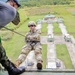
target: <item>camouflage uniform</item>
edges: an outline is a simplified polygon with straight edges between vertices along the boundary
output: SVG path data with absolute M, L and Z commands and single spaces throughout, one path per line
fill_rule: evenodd
M 28 54 L 31 50 L 34 50 L 36 57 L 37 61 L 41 61 L 40 60 L 42 61 L 42 49 L 40 41 L 40 36 L 37 32 L 37 30 L 33 31 L 35 32 L 31 32 L 31 31 L 27 33 L 25 38 L 26 44 L 22 49 L 22 51 L 18 59 L 19 60 L 22 62 L 23 62 Z
M 6 53 L 1 43 L 1 37 L 0 40 L 0 64 L 2 60 L 8 61 L 6 60 L 8 60 L 8 56 L 7 58 Z
M 19 64 L 18 65 L 23 62 L 26 58 L 26 57 L 31 50 L 34 50 L 37 62 L 38 64 L 38 62 L 42 62 L 42 49 L 40 41 L 40 35 L 37 29 L 33 30 L 35 31 L 29 31 L 26 35 L 25 40 L 26 44 L 22 49 L 22 51 L 20 55 L 19 56 L 17 61 L 19 61 Z M 32 25 L 32 24 L 31 23 L 31 25 Z
M 18 68 L 10 61 L 6 55 L 5 49 L 3 47 L 1 41 L 1 37 L 0 39 L 0 62 L 4 68 L 8 71 L 9 75 L 17 75 L 22 73 L 26 70 L 25 69 L 24 67 L 20 67 Z

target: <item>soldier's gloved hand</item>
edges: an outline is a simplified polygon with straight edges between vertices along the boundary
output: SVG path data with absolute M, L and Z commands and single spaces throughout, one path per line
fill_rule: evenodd
M 17 11 L 15 19 L 12 21 L 13 24 L 18 25 L 20 21 L 20 19 L 18 11 Z
M 37 36 L 33 36 L 33 41 L 40 41 L 40 36 L 38 34 Z
M 33 39 L 33 37 L 31 36 L 27 36 L 27 39 L 25 40 L 30 41 L 28 40 L 32 41 Z

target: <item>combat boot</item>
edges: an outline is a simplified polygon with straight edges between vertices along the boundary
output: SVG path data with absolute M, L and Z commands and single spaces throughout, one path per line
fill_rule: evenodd
M 7 62 L 3 62 L 2 64 L 8 72 L 9 75 L 18 75 L 24 72 L 25 72 L 25 67 L 19 67 L 17 68 L 12 62 L 8 61 Z
M 37 64 L 37 68 L 38 70 L 42 70 L 42 61 L 39 61 Z
M 25 72 L 25 67 L 21 67 L 15 68 L 11 65 L 11 67 L 7 69 L 9 74 L 10 75 L 18 75 L 24 72 Z

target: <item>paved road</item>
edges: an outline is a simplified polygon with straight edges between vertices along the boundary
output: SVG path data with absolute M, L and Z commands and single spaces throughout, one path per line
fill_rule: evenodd
M 75 48 L 74 44 L 70 43 L 71 42 L 66 42 L 66 45 L 71 59 L 72 63 L 75 69 Z

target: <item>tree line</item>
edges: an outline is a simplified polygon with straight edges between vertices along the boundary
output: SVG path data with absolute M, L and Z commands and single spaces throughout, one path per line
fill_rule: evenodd
M 30 6 L 28 7 L 32 6 L 36 6 L 47 5 L 57 5 L 61 4 L 62 5 L 69 4 L 72 3 L 70 2 L 74 0 L 19 0 L 23 7 L 24 6 Z

